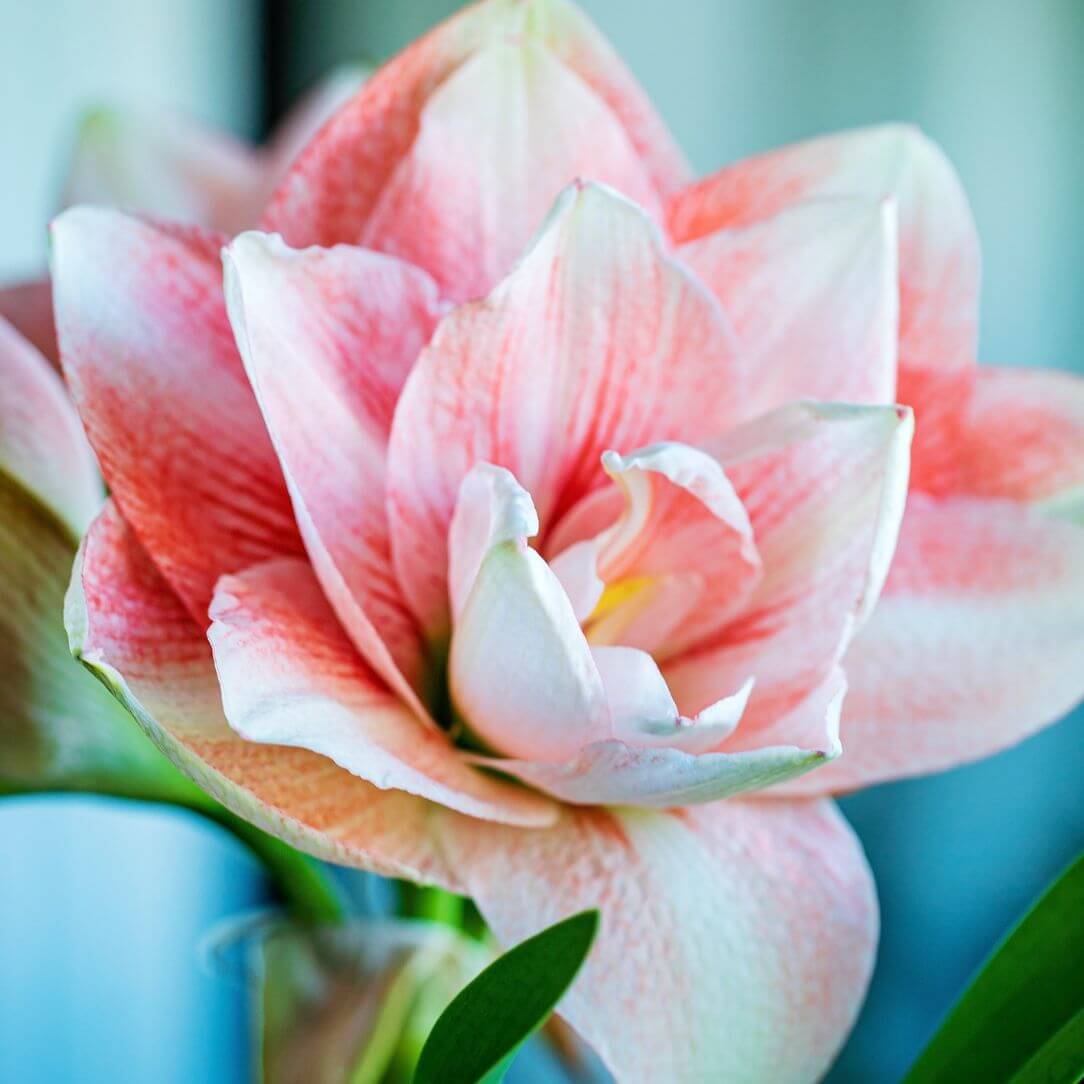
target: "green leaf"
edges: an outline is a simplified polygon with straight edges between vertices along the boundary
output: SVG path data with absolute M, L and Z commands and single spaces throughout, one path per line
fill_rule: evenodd
M 567 918 L 518 945 L 488 967 L 454 999 L 436 1023 L 422 1051 L 414 1079 L 415 1084 L 495 1084 L 502 1079 L 516 1051 L 547 1019 L 578 973 L 594 941 L 599 926 L 599 911 L 589 910 Z
M 1084 1065 L 1084 1040 L 1079 1016 L 1084 999 L 1084 858 L 1082 854 L 1054 883 L 991 954 L 907 1076 L 904 1084 L 954 1084 L 962 1080 L 1041 1082 L 1045 1084 L 1075 1084 Z
M 170 790 L 178 775 L 127 715 L 70 654 L 62 616 L 65 595 L 77 543 L 58 516 L 12 475 L 0 468 L 0 675 L 0 791 L 47 788 L 88 789 Z
M 1055 1082 L 1074 1082 L 1084 1079 L 1084 1007 L 1053 1036 L 1040 1049 L 1011 1080 L 1009 1084 L 1051 1084 Z

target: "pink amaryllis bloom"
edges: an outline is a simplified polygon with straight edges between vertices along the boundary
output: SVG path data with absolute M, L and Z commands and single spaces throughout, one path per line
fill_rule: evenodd
M 363 81 L 366 72 L 361 66 L 338 69 L 315 86 L 295 104 L 264 146 L 254 147 L 234 137 L 169 112 L 120 108 L 98 108 L 87 114 L 79 130 L 63 190 L 61 206 L 91 203 L 235 233 L 255 224 L 267 200 L 299 152 Z M 50 284 L 46 279 L 33 279 L 0 287 L 0 314 L 51 361 L 57 358 Z
M 823 1072 L 852 1022 L 871 969 L 878 918 L 862 851 L 828 796 L 869 781 L 947 766 L 997 749 L 1056 717 L 1082 692 L 1084 535 L 1069 519 L 1084 480 L 1081 384 L 1041 373 L 992 375 L 974 366 L 978 249 L 965 199 L 945 157 L 914 131 L 894 127 L 827 138 L 734 166 L 696 184 L 643 93 L 584 16 L 558 0 L 491 0 L 457 15 L 380 70 L 301 154 L 263 212 L 265 229 L 228 242 L 223 292 L 219 235 L 81 207 L 54 224 L 55 305 L 65 374 L 113 495 L 83 541 L 66 607 L 71 644 L 182 768 L 229 807 L 314 854 L 471 894 L 500 938 L 513 941 L 583 906 L 603 909 L 601 940 L 562 1010 L 621 1080 L 812 1080 Z M 902 524 L 912 412 L 917 414 L 914 480 Z

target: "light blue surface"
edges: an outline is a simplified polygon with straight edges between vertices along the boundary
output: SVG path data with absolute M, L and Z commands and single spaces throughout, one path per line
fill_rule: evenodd
M 127 1082 L 134 1084 L 230 1084 L 247 1079 L 248 1036 L 243 995 L 202 963 L 200 945 L 216 922 L 264 902 L 261 875 L 252 860 L 231 837 L 190 814 L 127 804 L 118 800 L 72 797 L 4 799 L 0 808 L 0 1081 L 40 1084 Z
M 916 120 L 943 143 L 965 179 L 983 238 L 986 263 L 982 354 L 987 360 L 1081 368 L 1084 357 L 1084 60 L 1084 5 L 1074 0 L 978 0 L 813 4 L 803 0 L 671 0 L 665 5 L 596 0 L 588 6 L 640 76 L 700 169 L 816 131 L 888 119 Z M 5 802 L 0 809 L 0 1081 L 243 1081 L 247 1049 L 239 992 L 199 969 L 195 950 L 210 922 L 260 900 L 262 888 L 246 855 L 218 831 L 197 825 L 188 815 L 144 812 L 86 799 Z M 882 945 L 870 999 L 831 1081 L 876 1084 L 895 1081 L 999 933 L 1084 842 L 1081 776 L 1084 714 L 1075 719 L 985 763 L 931 778 L 883 786 L 844 801 L 877 875 L 883 914 Z M 298 40 L 298 79 L 335 60 L 392 49 L 453 4 L 326 1 Z M 527 1065 L 524 1079 L 546 1079 L 544 1068 Z M 30 56 L 27 80 L 48 62 Z

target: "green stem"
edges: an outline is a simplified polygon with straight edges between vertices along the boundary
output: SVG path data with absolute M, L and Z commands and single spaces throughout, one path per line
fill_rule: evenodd
M 258 860 L 269 879 L 276 895 L 294 920 L 305 923 L 335 923 L 346 918 L 347 908 L 343 895 L 330 875 L 319 863 L 232 813 L 193 784 L 179 777 L 147 784 L 138 780 L 112 780 L 105 782 L 100 778 L 84 785 L 78 782 L 45 788 L 40 788 L 9 782 L 0 782 L 0 797 L 84 793 L 156 805 L 180 807 L 198 814 L 231 832 Z
M 408 881 L 398 881 L 398 914 L 405 917 L 422 918 L 441 923 L 457 929 L 463 929 L 468 902 L 465 898 L 433 886 L 420 886 Z

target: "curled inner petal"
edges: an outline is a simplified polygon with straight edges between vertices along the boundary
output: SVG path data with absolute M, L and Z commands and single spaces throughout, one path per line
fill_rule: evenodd
M 669 442 L 649 446 L 625 457 L 608 451 L 602 461 L 625 505 L 601 532 L 570 545 L 554 559 L 554 567 L 586 623 L 587 636 L 594 644 L 621 644 L 638 647 L 660 657 L 672 655 L 724 626 L 746 603 L 760 578 L 761 566 L 747 512 L 720 464 L 709 455 L 690 446 Z M 615 505 L 592 494 L 568 515 L 553 533 L 559 544 L 598 523 L 605 510 Z

